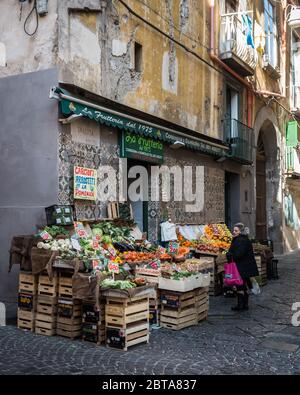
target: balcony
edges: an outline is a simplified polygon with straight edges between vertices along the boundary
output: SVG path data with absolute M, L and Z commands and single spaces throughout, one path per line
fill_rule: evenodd
M 254 47 L 247 44 L 247 36 L 243 22 L 240 15 L 234 14 L 227 14 L 222 16 L 221 17 L 220 40 L 220 58 L 240 75 L 244 77 L 253 75 L 257 64 L 258 58 Z
M 287 145 L 286 150 L 286 174 L 292 178 L 299 178 L 300 176 L 300 162 L 299 157 L 300 159 L 299 151 L 294 147 L 288 147 Z
M 230 152 L 228 156 L 233 159 L 238 161 L 244 164 L 249 164 L 253 163 L 254 134 L 253 129 L 235 119 L 226 119 L 225 122 L 225 137 L 226 143 L 230 144 Z
M 295 85 L 291 87 L 291 111 L 296 114 L 294 115 L 300 116 L 300 86 L 295 86 Z

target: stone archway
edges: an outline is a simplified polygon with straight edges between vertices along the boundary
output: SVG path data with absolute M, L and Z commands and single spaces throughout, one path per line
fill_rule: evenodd
M 280 150 L 281 144 L 281 136 L 275 113 L 269 108 L 264 107 L 259 113 L 256 119 L 254 127 L 256 143 L 255 146 L 261 150 L 263 146 L 263 157 L 260 152 L 256 152 L 256 160 L 254 164 L 255 170 L 254 188 L 255 194 L 254 200 L 255 204 L 255 218 L 259 218 L 257 210 L 262 209 L 258 205 L 262 202 L 257 199 L 262 197 L 263 192 L 262 188 L 265 187 L 265 199 L 266 211 L 265 215 L 266 225 L 265 231 L 259 232 L 258 227 L 255 226 L 258 236 L 264 235 L 273 241 L 275 252 L 279 253 L 282 252 L 283 246 L 282 226 L 283 214 L 282 191 Z M 263 172 L 265 172 L 265 181 L 263 181 Z M 258 184 L 262 182 L 266 182 L 264 186 Z

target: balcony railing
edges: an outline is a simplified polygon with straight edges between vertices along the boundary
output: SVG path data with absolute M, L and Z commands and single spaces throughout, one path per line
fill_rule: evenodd
M 300 86 L 295 86 L 294 84 L 291 88 L 291 110 L 294 112 L 296 112 L 300 113 Z
M 229 156 L 240 161 L 244 163 L 253 163 L 254 133 L 253 129 L 235 119 L 225 119 L 225 137 L 226 141 L 230 146 L 230 152 Z
M 292 174 L 296 175 L 300 175 L 300 163 L 298 150 L 297 150 L 293 147 L 286 147 L 286 172 L 292 175 Z
M 220 41 L 220 58 L 243 76 L 253 75 L 258 59 L 255 49 L 247 43 L 247 36 L 244 24 L 241 19 L 241 15 L 233 14 L 229 14 L 221 16 Z

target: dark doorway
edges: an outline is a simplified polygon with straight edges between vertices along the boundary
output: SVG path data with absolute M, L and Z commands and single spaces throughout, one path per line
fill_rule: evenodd
M 128 201 L 130 201 L 133 210 L 133 214 L 134 220 L 142 232 L 148 232 L 148 201 L 142 201 L 140 200 L 135 202 L 131 201 L 128 196 Z M 128 178 L 128 173 L 131 168 L 135 166 L 142 166 L 147 170 L 148 174 L 148 191 L 146 192 L 149 196 L 149 185 L 151 174 L 151 165 L 146 162 L 128 159 L 127 166 L 127 187 L 129 188 L 130 184 L 137 179 L 132 178 Z M 137 178 L 141 176 L 138 174 Z
M 234 224 L 240 221 L 240 178 L 239 174 L 227 172 L 225 174 L 225 222 L 229 229 L 233 228 Z
M 257 147 L 256 166 L 256 239 L 261 240 L 267 240 L 267 226 L 266 203 L 266 157 L 265 153 L 264 146 L 261 134 L 260 134 Z

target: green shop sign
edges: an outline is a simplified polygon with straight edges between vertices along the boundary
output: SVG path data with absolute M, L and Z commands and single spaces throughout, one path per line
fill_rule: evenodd
M 97 110 L 91 107 L 72 101 L 65 99 L 60 100 L 61 110 L 64 115 L 70 115 L 72 114 L 81 115 L 90 119 L 112 127 L 116 127 L 129 133 L 128 136 L 132 133 L 145 137 L 145 139 L 139 140 L 138 135 L 135 142 L 127 141 L 124 148 L 124 155 L 131 153 L 136 155 L 138 151 L 145 159 L 148 154 L 148 158 L 156 159 L 162 162 L 163 154 L 163 149 L 162 144 L 154 144 L 154 141 L 162 141 L 172 145 L 175 142 L 180 141 L 184 144 L 186 148 L 202 152 L 211 155 L 221 156 L 226 155 L 226 151 L 224 148 L 216 146 L 204 141 L 187 136 L 182 136 L 182 137 L 175 133 L 165 131 L 158 128 L 149 126 L 141 122 L 137 122 L 125 117 L 101 110 Z
M 138 159 L 160 164 L 163 163 L 163 149 L 164 147 L 162 141 L 152 139 L 147 137 L 131 133 L 127 131 L 123 131 L 121 139 L 121 157 L 128 158 Z

